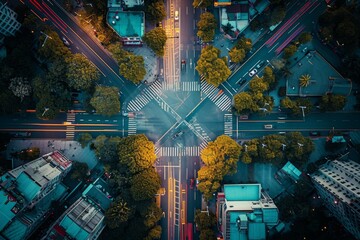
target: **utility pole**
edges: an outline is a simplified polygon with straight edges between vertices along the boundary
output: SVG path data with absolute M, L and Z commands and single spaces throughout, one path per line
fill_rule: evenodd
M 41 47 L 43 47 L 45 44 L 48 38 L 51 39 L 52 39 L 52 37 L 41 31 L 40 32 L 40 33 L 46 36 L 44 41 Z

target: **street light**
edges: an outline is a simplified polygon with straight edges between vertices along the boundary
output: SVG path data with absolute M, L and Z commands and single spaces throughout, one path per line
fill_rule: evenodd
M 285 144 L 281 144 L 282 146 L 282 147 L 283 152 L 286 146 Z
M 44 115 L 49 109 L 50 108 L 46 107 L 45 106 L 44 111 L 41 116 L 45 116 Z
M 299 147 L 300 148 L 304 146 L 303 144 L 299 143 L 297 143 Z
M 244 143 L 245 151 L 246 153 L 247 151 L 247 147 L 249 147 L 245 144 Z
M 267 63 L 269 63 L 272 68 L 275 69 L 275 68 L 268 59 L 267 61 L 266 59 Z
M 43 47 L 46 42 L 48 38 L 52 39 L 52 37 L 41 31 L 40 32 L 40 33 L 46 36 L 44 41 L 41 47 Z
M 261 111 L 267 112 L 268 110 L 265 108 L 259 108 L 260 112 Z

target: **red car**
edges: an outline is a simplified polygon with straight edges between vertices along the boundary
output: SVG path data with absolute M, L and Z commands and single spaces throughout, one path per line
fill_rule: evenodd
M 194 187 L 194 180 L 192 177 L 190 180 L 190 189 L 193 189 Z

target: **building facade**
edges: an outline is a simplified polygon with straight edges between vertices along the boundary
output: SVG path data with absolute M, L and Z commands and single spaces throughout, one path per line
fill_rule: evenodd
M 322 199 L 325 205 L 343 225 L 356 239 L 360 239 L 360 164 L 350 160 L 342 161 L 334 160 L 336 161 L 329 161 L 321 166 L 318 171 L 311 175 L 312 180 L 318 193 Z
M 228 240 L 255 240 L 266 239 L 266 230 L 271 228 L 277 225 L 279 220 L 278 218 L 279 214 L 276 206 L 268 194 L 263 191 L 260 184 L 230 184 L 228 185 L 224 185 L 224 192 L 218 193 L 217 200 L 217 214 L 219 226 L 223 239 Z
M 52 202 L 58 200 L 63 197 L 67 190 L 65 186 L 61 184 L 62 180 L 70 170 L 72 166 L 72 162 L 59 152 L 55 151 L 12 170 L 1 176 L 0 181 L 0 237 L 11 240 L 26 239 L 42 221 L 44 216 L 48 213 Z
M 18 14 L 4 4 L 0 2 L 0 37 L 3 36 L 14 36 L 17 30 L 18 31 L 20 29 L 21 25 L 16 19 Z

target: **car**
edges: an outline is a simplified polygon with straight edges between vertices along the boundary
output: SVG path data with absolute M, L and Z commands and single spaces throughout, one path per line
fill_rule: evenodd
M 179 132 L 173 135 L 172 139 L 174 140 L 174 139 L 183 135 L 185 133 L 182 131 Z
M 302 51 L 304 54 L 306 52 L 308 48 L 306 46 Z
M 244 83 L 245 85 L 246 80 L 244 79 L 240 80 L 238 83 L 241 87 Z
M 63 41 L 66 46 L 70 46 L 70 44 L 68 40 L 64 37 L 62 37 L 62 39 Z
M 199 181 L 197 177 L 196 180 L 196 187 L 198 187 Z
M 320 133 L 316 131 L 312 131 L 308 134 L 311 136 L 320 136 Z
M 258 68 L 258 69 L 262 67 L 264 63 L 264 61 L 260 61 L 256 67 Z
M 177 11 L 175 11 L 175 18 L 174 16 L 175 20 L 179 20 L 179 12 Z
M 250 77 L 254 76 L 257 72 L 257 69 L 253 69 L 249 74 Z
M 240 120 L 247 120 L 248 119 L 248 115 L 240 115 Z
M 274 126 L 270 124 L 267 124 L 263 126 L 265 127 L 263 128 L 268 129 L 272 129 L 273 127 Z
M 194 178 L 191 178 L 190 181 L 190 189 L 193 189 L 194 187 Z
M 181 69 L 185 69 L 186 65 L 186 61 L 183 59 L 181 62 Z

